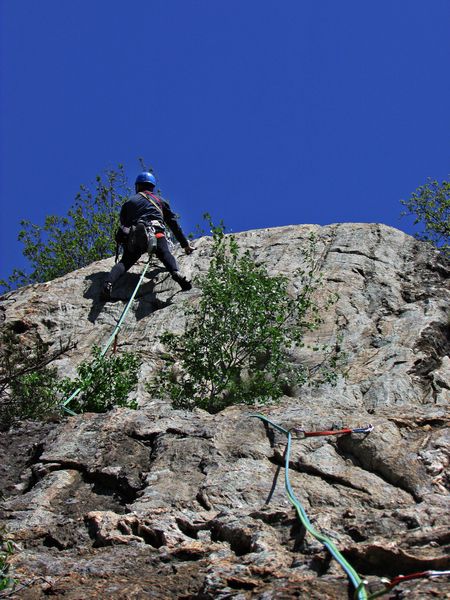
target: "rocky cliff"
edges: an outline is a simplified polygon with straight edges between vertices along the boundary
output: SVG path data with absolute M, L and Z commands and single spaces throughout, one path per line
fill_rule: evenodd
M 285 438 L 249 415 L 249 407 L 235 406 L 215 415 L 173 410 L 168 402 L 148 395 L 143 384 L 160 359 L 159 333 L 168 328 L 178 332 L 183 326 L 183 303 L 196 303 L 199 291 L 184 292 L 155 264 L 140 291 L 119 339 L 118 349 L 138 349 L 144 359 L 137 396 L 140 410 L 116 409 L 106 414 L 86 414 L 45 423 L 25 422 L 1 434 L 2 518 L 15 539 L 14 574 L 23 586 L 16 598 L 146 598 L 223 599 L 352 598 L 352 588 L 342 571 L 322 545 L 303 531 L 285 493 L 282 474 Z M 332 339 L 338 323 L 344 330 L 343 347 L 347 355 L 346 374 L 333 386 L 300 390 L 261 411 L 282 427 L 316 430 L 371 424 L 375 427 L 370 434 L 294 439 L 291 457 L 291 482 L 315 528 L 330 536 L 361 575 L 380 587 L 379 578 L 420 571 L 449 569 L 448 548 L 448 407 L 450 398 L 449 265 L 432 248 L 390 227 L 372 224 L 342 224 L 323 227 L 304 225 L 238 233 L 239 245 L 268 266 L 269 272 L 286 274 L 295 287 L 295 273 L 310 231 L 317 233 L 326 290 L 340 293 L 317 335 L 322 342 Z M 103 280 L 112 263 L 110 258 L 53 281 L 24 288 L 2 297 L 0 320 L 13 323 L 18 336 L 37 335 L 54 346 L 71 338 L 78 345 L 56 362 L 61 373 L 72 375 L 77 364 L 88 355 L 92 345 L 105 343 L 137 281 L 141 265 L 125 276 L 115 292 L 117 301 L 104 305 L 96 300 Z M 444 598 L 450 591 L 448 578 L 411 581 L 395 588 L 395 598 Z M 202 238 L 194 255 L 179 257 L 182 269 L 189 277 L 206 271 L 212 241 Z

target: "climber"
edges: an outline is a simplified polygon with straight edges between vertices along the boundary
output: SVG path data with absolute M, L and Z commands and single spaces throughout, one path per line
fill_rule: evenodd
M 116 241 L 124 247 L 124 252 L 119 262 L 115 264 L 106 278 L 101 293 L 101 300 L 106 301 L 110 300 L 113 284 L 137 262 L 145 250 L 141 248 L 130 248 L 127 242 L 131 227 L 142 222 L 146 228 L 151 227 L 156 238 L 156 247 L 155 254 L 164 265 L 174 281 L 178 283 L 183 290 L 190 290 L 192 286 L 191 282 L 179 273 L 177 263 L 169 249 L 165 234 L 165 223 L 169 227 L 187 255 L 194 251 L 194 247 L 189 243 L 177 221 L 176 216 L 171 209 L 167 201 L 160 198 L 153 193 L 157 181 L 151 172 L 143 172 L 137 175 L 135 183 L 136 194 L 132 196 L 123 204 L 120 214 L 120 227 L 116 235 Z

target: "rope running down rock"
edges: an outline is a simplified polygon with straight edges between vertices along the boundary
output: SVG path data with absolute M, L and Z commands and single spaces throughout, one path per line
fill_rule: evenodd
M 151 255 L 146 263 L 139 280 L 137 284 L 114 329 L 110 337 L 102 350 L 100 355 L 100 359 L 104 357 L 109 348 L 116 338 L 120 330 L 131 305 L 143 280 L 151 262 Z M 66 406 L 81 392 L 81 388 L 79 387 L 65 400 L 61 404 L 61 408 L 73 416 L 77 414 Z
M 358 600 L 368 600 L 368 598 L 364 583 L 356 571 L 340 552 L 331 539 L 316 530 L 311 523 L 301 503 L 295 495 L 290 483 L 289 472 L 289 467 L 292 435 L 290 431 L 276 424 L 263 415 L 259 414 L 251 414 L 250 417 L 258 418 L 287 436 L 287 442 L 285 454 L 285 486 L 289 500 L 296 510 L 300 520 L 304 527 L 311 535 L 324 544 L 343 569 L 347 574 L 357 593 Z M 368 433 L 374 429 L 370 426 L 366 429 L 358 429 L 357 431 L 361 433 Z M 331 432 L 317 432 L 316 435 L 326 435 Z M 350 433 L 354 430 L 344 430 L 343 433 Z M 332 431 L 333 434 L 337 431 Z

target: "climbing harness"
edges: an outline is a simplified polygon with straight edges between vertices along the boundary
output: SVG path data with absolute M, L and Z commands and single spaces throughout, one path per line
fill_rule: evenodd
M 343 569 L 347 574 L 357 593 L 358 600 L 368 600 L 367 592 L 361 579 L 356 571 L 339 551 L 331 539 L 316 530 L 311 523 L 301 503 L 295 495 L 290 482 L 289 473 L 289 468 L 291 447 L 292 435 L 290 431 L 276 424 L 261 414 L 254 414 L 250 416 L 261 420 L 287 436 L 287 442 L 285 454 L 285 486 L 289 500 L 295 508 L 301 522 L 305 528 L 311 535 L 324 544 Z M 318 435 L 326 435 L 326 432 L 319 432 Z M 354 430 L 349 431 L 345 430 L 347 434 Z
M 155 236 L 157 239 L 161 237 L 165 237 L 168 243 L 170 251 L 172 251 L 174 247 L 174 243 L 171 232 L 166 228 L 164 221 L 164 215 L 162 207 L 160 204 L 161 200 L 156 196 L 147 190 L 143 192 L 139 192 L 139 194 L 149 201 L 158 211 L 161 215 L 162 221 L 153 220 L 151 223 L 155 230 L 156 231 Z
M 354 433 L 369 434 L 373 429 L 371 423 L 366 427 L 334 429 L 319 431 L 306 431 L 301 428 L 293 428 L 288 430 L 273 422 L 263 415 L 259 414 L 253 414 L 248 417 L 258 418 L 287 436 L 287 442 L 284 456 L 285 460 L 285 486 L 289 500 L 294 507 L 303 526 L 311 535 L 324 544 L 346 573 L 355 588 L 354 595 L 355 600 L 372 600 L 386 594 L 395 586 L 405 581 L 422 578 L 431 578 L 450 575 L 450 571 L 427 571 L 405 575 L 399 575 L 391 580 L 382 579 L 386 588 L 368 595 L 366 588 L 367 581 L 363 580 L 349 562 L 343 556 L 330 538 L 319 532 L 312 525 L 301 503 L 294 493 L 290 482 L 289 473 L 292 433 L 296 434 L 302 438 L 333 435 L 346 435 Z
M 126 316 L 132 303 L 143 280 L 151 262 L 151 255 L 146 263 L 138 282 L 113 331 L 113 332 L 103 348 L 100 354 L 99 358 L 102 359 L 110 347 L 116 340 Z M 63 410 L 72 415 L 78 414 L 68 408 L 68 404 L 78 396 L 82 389 L 80 386 L 65 400 L 62 402 L 61 406 Z
M 160 199 L 148 191 L 137 193 L 151 203 L 160 215 L 161 221 L 157 220 L 153 220 L 149 223 L 139 221 L 129 227 L 120 224 L 115 235 L 115 265 L 119 261 L 119 247 L 127 248 L 130 252 L 134 252 L 139 249 L 143 252 L 150 252 L 155 251 L 157 244 L 157 239 L 161 237 L 167 237 L 165 228 L 163 208 L 160 203 Z M 142 239 L 145 235 L 146 239 Z M 145 232 L 142 231 L 145 227 Z
M 157 235 L 153 223 L 146 223 L 142 221 L 138 221 L 137 223 L 133 224 L 130 228 L 125 247 L 127 251 L 133 254 L 137 252 L 143 253 L 147 252 L 150 254 L 156 250 L 158 233 Z

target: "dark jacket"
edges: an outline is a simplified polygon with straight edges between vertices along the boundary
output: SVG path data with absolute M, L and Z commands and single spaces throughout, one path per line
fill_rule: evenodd
M 182 231 L 175 214 L 171 209 L 167 201 L 158 197 L 154 194 L 150 195 L 152 202 L 142 195 L 144 192 L 130 197 L 122 206 L 120 214 L 120 222 L 122 226 L 128 228 L 139 221 L 143 221 L 145 223 L 149 223 L 156 220 L 163 224 L 165 223 L 171 230 L 177 240 L 183 248 L 189 246 L 188 241 Z M 161 208 L 160 211 L 154 204 Z

